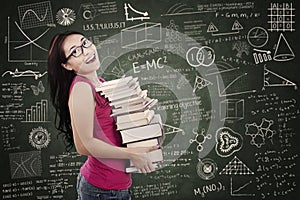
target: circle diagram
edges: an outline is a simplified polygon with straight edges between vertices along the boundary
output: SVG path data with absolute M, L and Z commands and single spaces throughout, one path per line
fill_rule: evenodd
M 69 8 L 63 8 L 59 10 L 56 15 L 57 23 L 63 26 L 68 26 L 74 23 L 74 22 L 76 18 L 76 16 L 74 10 L 73 10 Z
M 266 30 L 264 28 L 260 27 L 253 27 L 253 28 L 249 30 L 247 37 L 249 44 L 254 47 L 259 48 L 257 47 L 262 47 L 267 43 L 268 39 L 268 34 Z
M 211 47 L 205 46 L 201 47 L 193 47 L 188 50 L 186 54 L 186 59 L 189 65 L 193 67 L 198 67 L 202 65 L 203 66 L 208 67 L 213 64 L 213 63 L 215 59 L 215 54 L 214 50 Z
M 204 159 L 199 161 L 196 167 L 197 171 L 197 173 L 199 176 L 201 178 L 205 180 L 210 180 L 214 178 L 218 168 L 217 167 L 216 163 L 211 159 L 207 158 Z
M 34 148 L 39 149 L 47 147 L 50 142 L 50 135 L 47 130 L 41 127 L 37 127 L 39 128 L 34 128 L 30 133 L 29 138 L 29 142 Z

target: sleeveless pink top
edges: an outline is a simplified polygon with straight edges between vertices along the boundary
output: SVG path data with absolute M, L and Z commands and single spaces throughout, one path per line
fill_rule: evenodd
M 131 179 L 131 175 L 125 172 L 126 160 L 118 159 L 110 159 L 96 158 L 92 156 L 88 156 L 88 158 L 80 170 L 81 173 L 89 183 L 99 188 L 106 190 L 115 190 L 128 189 L 131 185 L 132 181 Z M 122 143 L 120 133 L 116 129 L 115 120 L 110 116 L 111 112 L 111 108 L 107 99 L 96 92 L 93 84 L 89 80 L 85 78 L 80 76 L 76 76 L 73 81 L 70 88 L 70 92 L 75 84 L 78 82 L 86 82 L 91 86 L 96 103 L 95 109 L 94 120 L 94 137 L 95 137 L 105 142 L 115 146 L 122 146 Z M 104 81 L 101 77 L 99 80 L 102 82 Z

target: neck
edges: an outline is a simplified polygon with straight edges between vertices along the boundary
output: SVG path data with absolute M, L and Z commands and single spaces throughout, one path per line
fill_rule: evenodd
M 97 86 L 101 85 L 101 83 L 98 77 L 96 72 L 94 72 L 90 74 L 78 74 L 78 75 L 86 78 L 91 81 L 91 83 L 97 87 Z

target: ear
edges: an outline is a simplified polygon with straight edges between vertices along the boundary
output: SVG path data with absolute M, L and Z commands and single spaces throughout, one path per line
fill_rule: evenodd
M 69 65 L 66 63 L 61 63 L 61 66 L 67 70 L 72 71 L 73 70 L 70 65 Z

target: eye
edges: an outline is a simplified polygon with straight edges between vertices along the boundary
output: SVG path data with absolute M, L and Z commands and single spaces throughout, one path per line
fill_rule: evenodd
M 85 39 L 82 44 L 84 47 L 88 47 L 93 43 L 87 39 Z
M 80 56 L 82 52 L 82 51 L 81 47 L 79 47 L 75 48 L 72 52 L 72 55 L 76 57 Z

